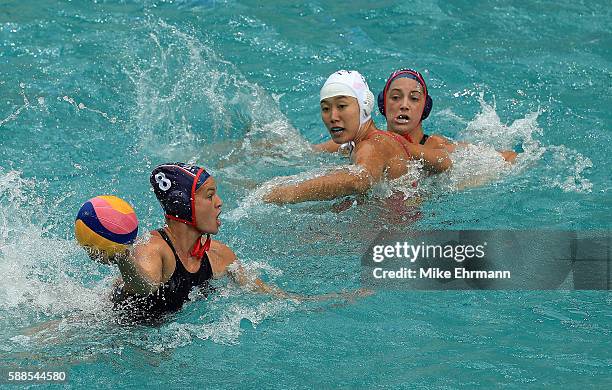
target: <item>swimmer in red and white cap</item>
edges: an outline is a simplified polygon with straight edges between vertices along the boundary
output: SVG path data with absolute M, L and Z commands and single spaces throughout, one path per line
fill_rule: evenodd
M 414 159 L 423 160 L 425 169 L 433 173 L 440 172 L 447 170 L 453 164 L 448 154 L 454 152 L 457 146 L 466 145 L 465 143 L 454 143 L 440 134 L 427 135 L 423 130 L 422 123 L 429 115 L 433 106 L 433 102 L 422 74 L 412 69 L 401 69 L 395 71 L 388 77 L 383 90 L 379 93 L 377 101 L 380 113 L 386 118 L 388 131 L 396 133 L 408 140 L 410 153 Z M 515 151 L 500 151 L 501 156 L 508 162 L 513 162 L 517 155 Z

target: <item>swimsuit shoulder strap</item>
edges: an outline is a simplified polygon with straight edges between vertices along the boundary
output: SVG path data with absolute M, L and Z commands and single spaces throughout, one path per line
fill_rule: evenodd
M 171 249 L 175 257 L 176 265 L 177 268 L 181 267 L 184 271 L 185 270 L 175 249 L 168 235 L 164 230 L 165 229 L 160 229 L 156 230 L 168 245 Z
M 212 266 L 210 262 L 210 260 L 207 253 L 205 252 L 201 260 L 201 264 L 198 273 L 203 274 L 205 280 L 206 279 L 211 279 L 213 276 Z
M 430 136 L 424 133 L 422 138 L 419 143 L 422 145 L 424 145 L 425 144 L 427 140 Z

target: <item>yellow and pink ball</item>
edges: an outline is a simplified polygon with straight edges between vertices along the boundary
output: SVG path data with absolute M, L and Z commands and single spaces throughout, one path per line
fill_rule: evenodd
M 115 196 L 107 195 L 93 197 L 83 204 L 78 213 L 75 223 L 75 234 L 77 240 L 83 247 L 97 249 L 110 257 L 127 249 L 129 245 L 133 243 L 138 233 L 138 221 L 134 210 L 127 202 L 122 199 Z

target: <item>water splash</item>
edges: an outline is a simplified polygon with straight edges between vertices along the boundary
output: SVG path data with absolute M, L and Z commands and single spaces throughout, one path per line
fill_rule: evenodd
M 172 322 L 162 327 L 159 333 L 148 332 L 142 339 L 135 342 L 142 347 L 153 352 L 162 352 L 191 344 L 194 338 L 202 340 L 209 340 L 215 343 L 226 345 L 235 345 L 239 343 L 239 339 L 244 330 L 244 322 L 247 321 L 253 328 L 268 318 L 285 314 L 295 310 L 295 305 L 288 301 L 271 300 L 253 305 L 242 303 L 234 303 L 227 305 L 218 304 L 209 306 L 209 310 L 199 318 L 197 322 L 191 323 Z
M 544 181 L 550 188 L 561 188 L 564 192 L 589 193 L 593 190 L 593 185 L 585 176 L 589 169 L 593 167 L 593 163 L 590 159 L 571 149 L 565 146 L 562 145 L 558 146 L 549 146 L 548 151 L 552 153 L 552 157 L 553 163 L 548 166 L 546 170 L 549 174 Z
M 4 281 L 0 287 L 0 312 L 11 313 L 12 320 L 27 321 L 32 317 L 64 315 L 75 310 L 91 311 L 96 309 L 100 291 L 95 287 L 85 287 L 82 282 L 85 275 L 96 274 L 95 266 L 84 266 L 78 263 L 80 249 L 73 241 L 49 236 L 48 232 L 52 229 L 45 216 L 48 210 L 55 208 L 38 194 L 44 190 L 44 182 L 23 179 L 18 171 L 0 171 L 0 271 L 5 275 Z M 75 300 L 75 295 L 84 298 Z
M 543 133 L 537 122 L 539 117 L 546 110 L 541 108 L 534 112 L 527 113 L 524 117 L 509 124 L 504 124 L 497 113 L 495 101 L 491 104 L 487 103 L 482 92 L 478 98 L 482 110 L 471 121 L 467 121 L 448 110 L 443 114 L 448 118 L 454 118 L 458 121 L 466 123 L 465 129 L 458 134 L 457 139 L 471 143 L 468 147 L 457 149 L 453 154 L 453 167 L 445 177 L 453 188 L 463 188 L 499 180 L 509 175 L 518 175 L 529 170 L 540 170 L 545 178 L 542 182 L 550 188 L 559 188 L 566 192 L 584 193 L 592 191 L 592 183 L 584 176 L 592 165 L 591 159 L 564 145 L 544 145 L 540 139 Z M 513 164 L 507 164 L 495 150 L 511 150 L 518 146 L 523 149 Z M 443 180 L 437 180 L 438 184 Z
M 25 93 L 26 86 L 23 82 L 19 84 L 20 90 L 19 92 L 23 99 L 23 105 L 19 106 L 16 110 L 7 117 L 1 120 L 0 121 L 0 127 L 11 121 L 15 120 L 23 112 L 21 111 L 27 110 L 33 107 Z M 45 102 L 44 97 L 37 97 L 36 100 L 39 106 L 43 107 Z
M 100 115 L 111 123 L 117 123 L 117 117 L 113 116 L 111 116 L 108 114 L 102 111 L 92 108 L 88 107 L 82 102 L 78 103 L 72 98 L 68 96 L 63 96 L 61 100 L 67 102 L 73 106 L 78 110 L 84 110 L 88 111 L 93 112 Z
M 545 111 L 541 109 L 537 111 L 526 114 L 524 118 L 515 121 L 509 125 L 503 124 L 496 110 L 496 104 L 494 98 L 492 104 L 487 103 L 484 98 L 484 93 L 480 93 L 477 99 L 482 110 L 476 115 L 474 119 L 468 122 L 466 128 L 459 133 L 458 140 L 464 140 L 476 144 L 483 144 L 490 145 L 499 149 L 511 149 L 521 143 L 525 143 L 534 142 L 534 135 L 541 135 L 542 131 L 537 124 L 537 119 Z
M 307 149 L 308 145 L 280 110 L 276 99 L 257 84 L 249 81 L 234 64 L 222 58 L 205 38 L 198 38 L 198 33 L 188 27 L 178 27 L 161 20 L 149 20 L 140 28 L 147 32 L 150 50 L 143 51 L 141 42 L 137 54 L 128 43 L 124 63 L 124 71 L 135 88 L 136 102 L 132 116 L 135 127 L 140 130 L 141 148 L 163 156 L 176 155 L 181 161 L 201 155 L 202 147 L 217 138 L 242 140 L 246 138 L 273 140 L 273 149 L 288 155 L 297 155 Z M 240 144 L 237 149 L 247 149 L 249 144 Z

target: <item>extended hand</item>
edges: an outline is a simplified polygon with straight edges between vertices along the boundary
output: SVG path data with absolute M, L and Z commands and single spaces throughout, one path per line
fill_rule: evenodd
M 322 301 L 338 299 L 345 300 L 349 302 L 354 302 L 356 298 L 366 297 L 374 294 L 374 290 L 364 289 L 366 288 L 362 288 L 352 291 L 346 291 L 330 293 L 326 294 L 309 296 L 305 296 L 293 294 L 289 294 L 289 298 L 291 298 L 300 301 Z
M 91 247 L 84 247 L 86 252 L 91 259 L 102 264 L 109 265 L 116 264 L 117 260 L 128 258 L 130 253 L 128 248 L 124 252 L 119 252 L 113 255 L 109 255 L 107 252 L 99 250 L 99 249 Z
M 518 153 L 514 151 L 501 151 L 500 153 L 503 158 L 508 162 L 510 163 L 514 163 L 515 160 L 518 155 Z

